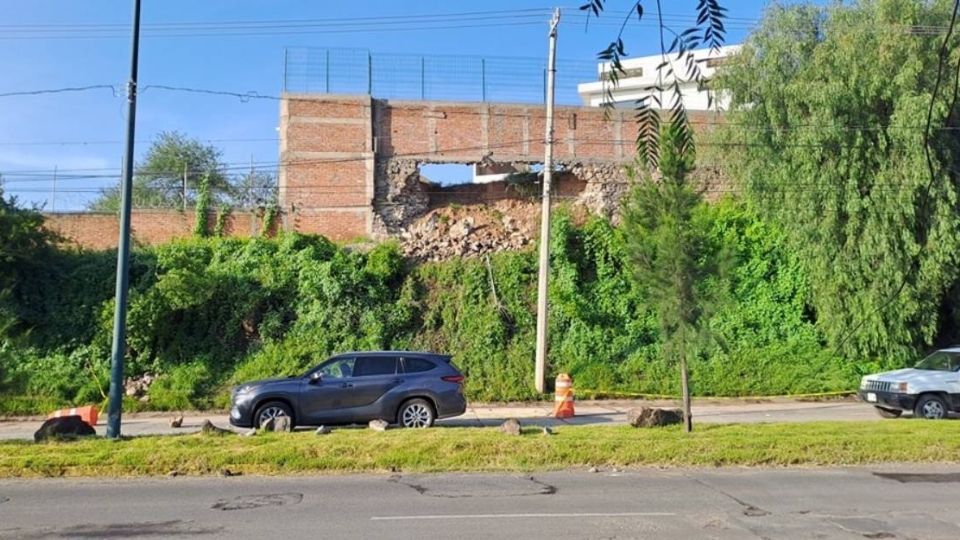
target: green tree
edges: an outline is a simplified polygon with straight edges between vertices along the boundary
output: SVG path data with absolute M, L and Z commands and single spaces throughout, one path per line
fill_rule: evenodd
M 665 358 L 676 362 L 680 368 L 685 430 L 692 431 L 688 374 L 688 360 L 703 342 L 708 309 L 715 296 L 705 285 L 708 278 L 719 274 L 719 257 L 709 256 L 709 240 L 703 228 L 695 224 L 695 212 L 702 198 L 692 187 L 688 175 L 693 157 L 682 148 L 682 135 L 676 127 L 667 125 L 661 137 L 659 178 L 649 177 L 635 183 L 624 204 L 623 223 L 627 252 L 636 281 L 647 288 L 650 302 L 656 310 L 661 332 L 660 338 Z
M 733 110 L 718 142 L 729 169 L 758 208 L 787 231 L 811 278 L 814 316 L 834 349 L 850 358 L 879 358 L 888 365 L 900 363 L 937 339 L 954 340 L 956 323 L 950 313 L 958 298 L 949 292 L 958 277 L 960 234 L 957 175 L 960 140 L 953 76 L 960 40 L 956 32 L 944 48 L 951 53 L 938 93 L 934 96 L 944 32 L 930 32 L 948 22 L 953 1 L 863 0 L 852 4 L 836 3 L 829 7 L 797 6 L 771 8 L 738 57 L 723 69 L 718 85 L 731 94 Z M 928 111 L 932 113 L 931 162 L 928 168 L 924 135 Z
M 42 268 L 45 260 L 52 251 L 51 243 L 55 238 L 53 234 L 43 228 L 43 216 L 35 210 L 19 207 L 15 198 L 6 198 L 0 189 L 0 338 L 6 340 L 12 331 L 19 330 L 20 311 L 22 307 L 28 307 L 21 300 L 23 286 L 35 277 Z
M 278 188 L 277 180 L 274 175 L 263 171 L 253 170 L 234 181 L 234 188 L 231 203 L 238 208 L 258 208 L 271 206 L 277 204 Z
M 209 175 L 209 183 L 212 199 L 216 202 L 230 198 L 233 189 L 224 171 L 221 151 L 215 147 L 175 131 L 160 133 L 136 168 L 134 181 L 132 204 L 136 207 L 186 208 L 195 204 L 200 184 L 205 175 Z M 115 212 L 119 210 L 119 187 L 113 187 L 103 191 L 100 196 L 89 205 L 90 210 L 105 212 Z

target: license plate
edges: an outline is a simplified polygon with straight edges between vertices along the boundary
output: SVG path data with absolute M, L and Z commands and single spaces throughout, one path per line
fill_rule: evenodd
M 870 402 L 877 402 L 877 397 L 876 393 L 875 393 L 869 392 L 871 393 L 867 393 L 867 401 Z

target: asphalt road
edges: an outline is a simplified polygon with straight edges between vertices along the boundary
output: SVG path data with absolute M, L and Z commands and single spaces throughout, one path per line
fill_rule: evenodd
M 929 540 L 960 538 L 960 467 L 931 466 L 922 468 L 645 470 L 623 473 L 556 472 L 532 475 L 420 475 L 269 478 L 255 477 L 168 478 L 144 480 L 58 480 L 0 481 L 0 538 L 280 538 L 284 540 L 327 538 L 525 538 L 761 539 L 844 539 L 885 538 Z
M 695 403 L 692 410 L 695 422 L 718 423 L 796 422 L 825 421 L 881 421 L 870 405 L 852 401 L 803 402 L 784 400 L 773 400 L 756 403 L 745 403 L 740 401 Z M 507 418 L 518 418 L 526 425 L 546 426 L 551 425 L 592 425 L 625 423 L 626 410 L 640 405 L 677 406 L 668 402 L 598 401 L 577 404 L 575 418 L 561 420 L 552 418 L 549 404 L 517 406 L 475 406 L 468 409 L 467 413 L 459 417 L 440 421 L 440 426 L 496 426 Z M 173 413 L 159 414 L 124 415 L 122 431 L 125 435 L 144 435 L 193 432 L 198 430 L 204 420 L 209 419 L 219 426 L 228 426 L 227 415 L 193 413 L 186 415 L 182 428 L 169 428 L 169 421 Z M 0 439 L 31 439 L 42 419 L 0 420 Z M 105 418 L 101 417 L 96 430 L 101 434 L 105 433 Z

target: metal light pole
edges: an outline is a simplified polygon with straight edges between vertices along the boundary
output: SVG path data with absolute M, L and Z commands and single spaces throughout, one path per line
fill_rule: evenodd
M 550 199 L 552 178 L 554 130 L 553 126 L 554 106 L 555 59 L 557 38 L 557 31 L 560 18 L 560 8 L 555 8 L 550 28 L 546 93 L 545 144 L 545 156 L 544 160 L 541 211 L 541 221 L 537 313 L 535 383 L 536 390 L 540 393 L 545 392 L 545 381 L 548 329 L 548 295 L 549 261 L 550 211 L 551 203 Z
M 132 183 L 135 135 L 135 123 L 137 88 L 140 19 L 140 0 L 133 0 L 133 24 L 130 78 L 127 85 L 127 98 L 128 102 L 127 115 L 126 145 L 122 176 L 120 226 L 118 250 L 115 303 L 115 312 L 113 332 L 107 435 L 108 438 L 119 438 L 121 434 L 121 419 L 123 388 L 123 364 L 125 352 L 125 333 L 128 287 Z

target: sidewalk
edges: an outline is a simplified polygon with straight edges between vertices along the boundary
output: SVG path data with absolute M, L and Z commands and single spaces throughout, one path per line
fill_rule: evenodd
M 704 399 L 694 401 L 692 411 L 695 422 L 718 423 L 799 422 L 824 421 L 875 421 L 880 419 L 868 405 L 850 400 L 838 400 L 814 402 L 783 399 L 765 400 L 759 403 L 749 403 L 743 400 Z M 437 421 L 438 426 L 465 427 L 497 426 L 506 418 L 516 418 L 526 425 L 543 426 L 624 424 L 626 420 L 626 412 L 631 408 L 643 406 L 676 407 L 677 403 L 669 401 L 618 400 L 614 401 L 585 401 L 576 403 L 576 417 L 567 419 L 552 418 L 553 404 L 544 402 L 529 404 L 477 404 L 469 407 L 465 415 Z M 218 426 L 229 427 L 228 416 L 223 412 L 184 412 L 184 422 L 180 428 L 169 428 L 169 421 L 176 413 L 153 412 L 124 414 L 122 430 L 124 435 L 140 435 L 179 434 L 196 432 L 207 418 Z M 0 419 L 0 439 L 32 439 L 33 433 L 43 421 L 43 417 Z M 102 415 L 96 427 L 98 434 L 105 434 L 106 416 Z

